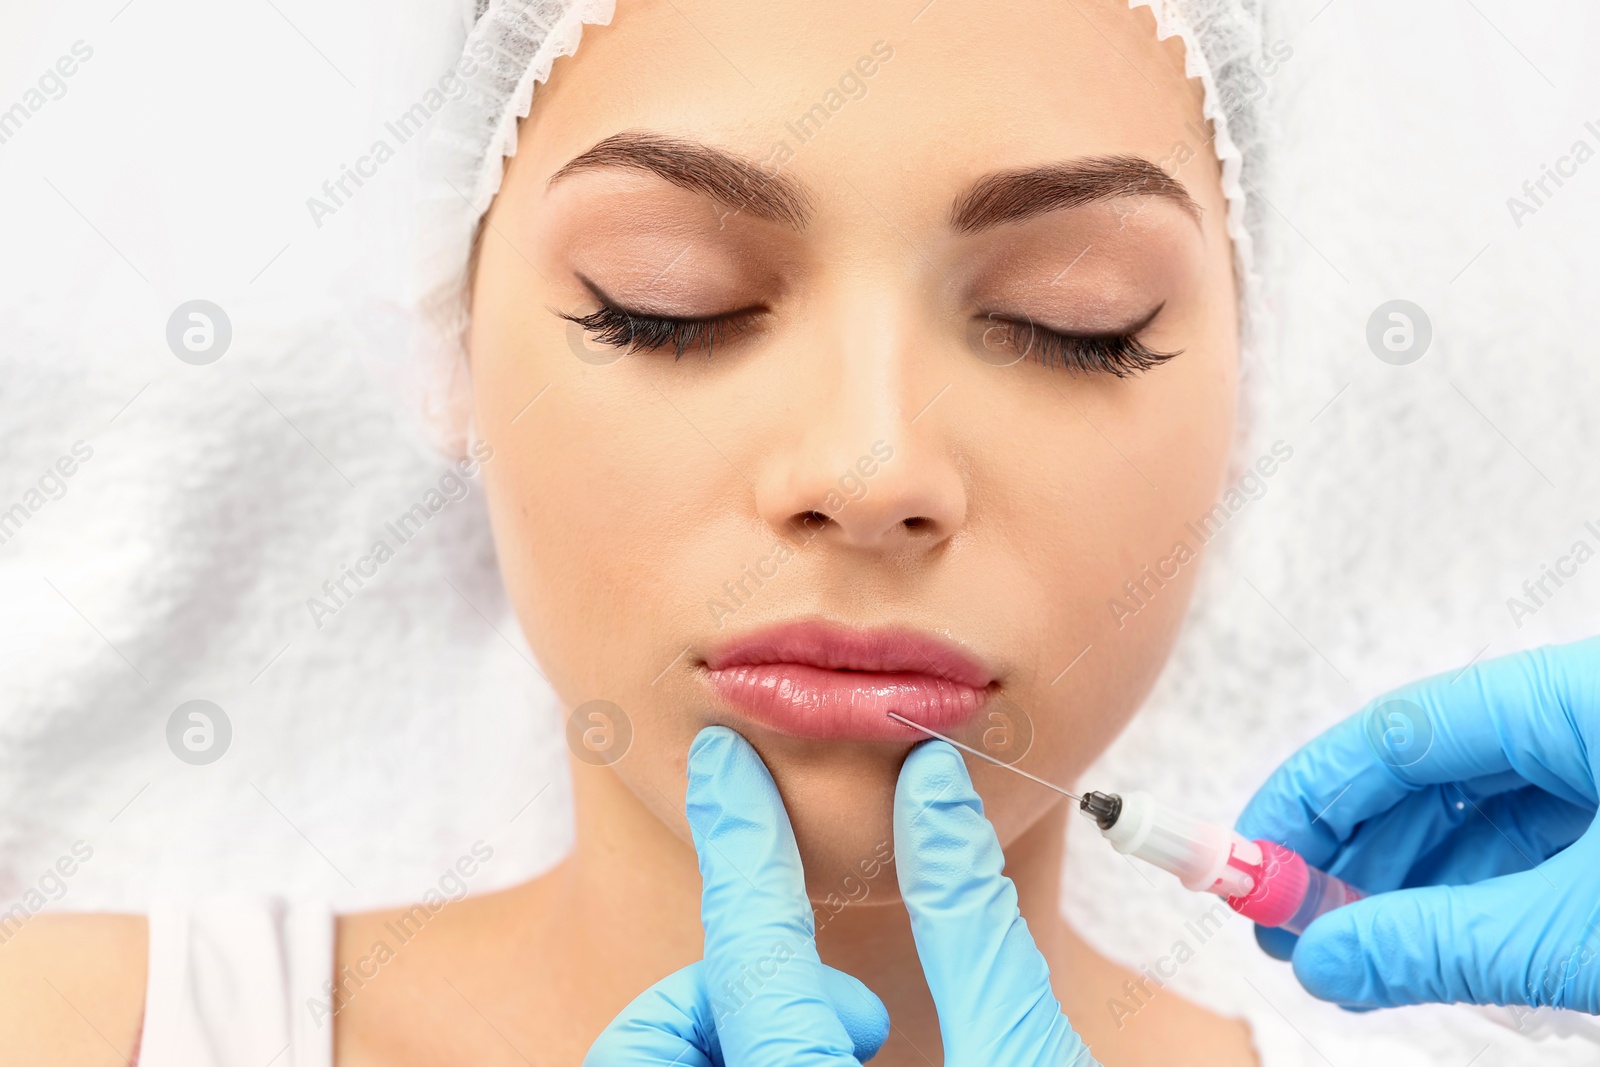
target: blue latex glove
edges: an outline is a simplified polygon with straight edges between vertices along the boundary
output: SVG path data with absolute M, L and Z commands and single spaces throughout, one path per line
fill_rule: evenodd
M 821 963 L 815 947 L 813 914 L 791 825 L 774 782 L 758 755 L 742 737 L 726 727 L 708 727 L 698 734 L 689 751 L 686 809 L 703 881 L 702 922 L 705 932 L 704 959 L 665 978 L 628 1005 L 597 1039 L 583 1061 L 586 1067 L 650 1064 L 662 1067 L 848 1067 L 873 1057 L 887 1037 L 890 1022 L 881 1001 L 857 979 Z
M 1014 884 L 1003 874 L 1004 856 L 958 751 L 947 742 L 924 741 L 911 751 L 900 773 L 895 796 L 894 825 L 897 874 L 925 977 L 937 1008 L 946 1064 L 998 1067 L 1099 1067 L 1064 1015 L 1050 985 L 1048 967 L 1019 912 Z
M 875 1055 L 888 1035 L 889 1020 L 881 1002 L 859 981 L 821 963 L 816 954 L 812 913 L 790 824 L 770 775 L 748 742 L 726 727 L 701 730 L 690 750 L 687 811 L 704 881 L 702 919 L 706 932 L 705 959 L 664 979 L 630 1004 L 600 1036 L 585 1058 L 585 1065 L 640 1064 L 747 1067 L 856 1064 Z M 914 749 L 902 769 L 894 803 L 898 873 L 922 966 L 938 1010 L 947 1063 L 1021 1067 L 1097 1067 L 1063 1015 L 1049 987 L 1048 970 L 1017 910 L 1015 888 L 1002 873 L 1003 856 L 959 755 L 947 744 L 932 741 Z
M 1243 836 L 1283 842 L 1317 866 L 1377 896 L 1332 911 L 1312 923 L 1298 941 L 1280 930 L 1256 930 L 1262 947 L 1279 958 L 1291 958 L 1300 983 L 1320 998 L 1363 1009 L 1427 1002 L 1554 1006 L 1600 1014 L 1600 828 L 1595 822 L 1600 764 L 1600 637 L 1501 658 L 1399 689 L 1321 735 L 1287 760 L 1254 797 L 1236 824 Z

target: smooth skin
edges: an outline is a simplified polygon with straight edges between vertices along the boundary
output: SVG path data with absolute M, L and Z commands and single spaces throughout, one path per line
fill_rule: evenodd
M 701 876 L 684 807 L 687 751 L 702 728 L 726 725 L 750 740 L 784 801 L 813 904 L 829 917 L 816 937 L 820 961 L 864 983 L 895 1022 L 875 1064 L 940 1062 L 940 1020 L 894 868 L 876 860 L 895 838 L 894 794 L 911 742 L 798 742 L 725 707 L 706 683 L 703 653 L 728 635 L 799 618 L 924 628 L 960 645 L 994 670 L 990 703 L 1033 738 L 1021 767 L 1069 783 L 1123 730 L 1165 663 L 1190 598 L 1198 550 L 1132 615 L 1107 610 L 1131 579 L 1166 558 L 1224 487 L 1236 426 L 1238 302 L 1219 171 L 1179 39 L 1157 41 L 1153 16 L 1117 0 L 1041 5 L 1031 0 L 886 0 L 864 5 L 714 0 L 630 0 L 540 87 L 484 227 L 475 265 L 470 352 L 476 431 L 495 451 L 483 471 L 502 574 L 524 633 L 567 710 L 600 698 L 621 707 L 634 728 L 629 753 L 608 766 L 573 760 L 576 846 L 558 867 L 520 886 L 453 904 L 338 1008 L 337 1067 L 578 1062 L 606 1025 L 646 988 L 702 957 Z M 1119 1067 L 1254 1064 L 1248 1029 L 1163 990 L 1120 1028 L 1107 1006 L 1139 972 L 1094 951 L 1059 913 L 1067 812 L 1049 792 L 985 764 L 970 773 L 1057 1001 L 1102 1062 Z M 19 1046 L 54 1063 L 111 1063 L 135 1041 L 144 993 L 138 962 L 102 982 L 73 972 L 142 958 L 142 921 L 37 919 L 0 957 L 0 1060 Z M 805 187 L 810 216 L 800 228 L 727 205 L 634 167 L 593 167 L 549 181 L 573 158 L 625 130 L 667 134 L 766 166 L 785 142 L 782 176 Z M 1194 207 L 1130 190 L 966 233 L 952 226 L 952 204 L 986 175 L 1105 157 L 1141 158 L 1178 183 Z M 1139 341 L 1174 358 L 1127 378 L 996 356 L 984 347 L 993 316 L 1083 334 L 1141 327 Z M 585 278 L 628 307 L 689 318 L 759 308 L 748 330 L 708 351 L 613 353 L 568 320 L 598 308 Z M 772 579 L 718 616 L 707 605 L 814 513 L 825 518 Z M 338 964 L 354 965 L 384 936 L 388 912 L 342 918 Z M 844 479 L 880 440 L 894 453 L 860 488 Z M 796 121 L 820 107 L 827 121 L 802 138 Z M 75 1000 L 65 1008 L 43 975 Z
M 749 740 L 783 796 L 812 900 L 865 895 L 829 920 L 816 941 L 821 961 L 857 978 L 882 999 L 896 1025 L 875 1063 L 939 1062 L 939 1022 L 893 871 L 862 874 L 893 836 L 894 787 L 911 742 L 814 742 L 791 739 L 725 705 L 704 680 L 703 654 L 729 635 L 799 618 L 924 627 L 960 644 L 996 671 L 991 700 L 1026 717 L 1033 738 L 1023 766 L 1054 781 L 1072 781 L 1125 726 L 1162 667 L 1182 619 L 1197 566 L 1184 566 L 1133 618 L 1117 619 L 1106 605 L 1143 566 L 1165 558 L 1226 482 L 1238 385 L 1238 308 L 1219 172 L 1178 40 L 1157 41 L 1152 16 L 1118 2 L 955 4 L 909 2 L 816 8 L 810 4 L 648 3 L 622 6 L 613 27 L 586 30 L 583 46 L 538 94 L 483 234 L 475 281 L 471 346 L 475 428 L 496 450 L 483 470 L 503 573 L 525 635 L 567 709 L 607 699 L 629 716 L 633 747 L 612 766 L 573 765 L 579 842 L 560 872 L 541 952 L 557 952 L 581 992 L 557 989 L 541 1013 L 603 1025 L 650 984 L 701 957 L 700 878 L 683 804 L 688 747 L 705 726 L 728 726 Z M 972 778 L 1067 1017 L 1109 1064 L 1252 1063 L 1246 1027 L 1202 1011 L 1167 989 L 1119 1029 L 1107 1004 L 1137 972 L 1099 956 L 1059 915 L 1066 811 L 1049 792 L 991 766 L 974 766 Z M 635 130 L 691 140 L 762 164 L 785 138 L 794 152 L 780 173 L 807 189 L 810 214 L 803 228 L 728 206 L 633 167 L 563 168 L 610 137 Z M 1048 211 L 972 234 L 951 227 L 952 203 L 992 173 L 1110 155 L 1164 165 L 1198 207 L 1198 216 L 1159 196 L 1126 196 Z M 1139 323 L 1158 307 L 1141 340 L 1178 358 L 1126 379 L 1021 360 L 1000 367 L 973 346 L 973 325 L 998 312 L 1073 331 Z M 712 350 L 607 353 L 566 318 L 601 306 L 588 282 L 625 307 L 684 318 L 759 307 L 752 328 Z M 718 615 L 707 604 L 816 513 L 828 520 L 773 577 Z M 852 70 L 864 87 L 804 142 L 790 128 Z M 829 497 L 879 440 L 895 452 L 846 504 Z M 344 1032 L 355 1042 L 389 1035 L 353 1018 Z M 496 1023 L 533 1005 L 495 1012 L 461 987 Z

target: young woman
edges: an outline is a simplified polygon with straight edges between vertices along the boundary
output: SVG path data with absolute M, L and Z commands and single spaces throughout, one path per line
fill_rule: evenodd
M 1210 509 L 1229 472 L 1240 391 L 1239 203 L 1230 203 L 1204 90 L 1180 36 L 1161 37 L 1152 11 L 1112 0 L 1060 3 L 893 0 L 867 5 L 639 0 L 592 27 L 536 94 L 473 252 L 470 341 L 471 416 L 505 582 L 530 646 L 580 729 L 612 730 L 609 744 L 575 746 L 576 849 L 546 876 L 442 908 L 352 915 L 309 928 L 290 909 L 259 924 L 255 955 L 192 921 L 184 954 L 163 940 L 179 925 L 133 917 L 42 917 L 0 954 L 0 1059 L 165 1067 L 185 1047 L 202 1062 L 254 1034 L 276 1065 L 576 1064 L 610 1020 L 647 986 L 701 956 L 700 877 L 683 810 L 688 746 L 706 725 L 730 726 L 754 746 L 783 796 L 813 901 L 848 898 L 816 932 L 821 959 L 863 981 L 886 1005 L 894 1028 L 874 1063 L 939 1062 L 939 1027 L 892 871 L 895 780 L 917 735 L 886 717 L 891 710 L 1000 753 L 1043 778 L 1070 783 L 1125 726 L 1161 668 L 1186 609 L 1200 550 L 1185 525 Z M 1067 811 L 1056 795 L 978 760 L 969 768 L 1065 1014 L 1105 1065 L 1255 1064 L 1249 1028 L 1166 993 L 1125 1021 L 1103 1008 L 1137 974 L 1080 939 L 1057 910 Z M 1132 583 L 1143 590 L 1138 612 L 1107 611 Z

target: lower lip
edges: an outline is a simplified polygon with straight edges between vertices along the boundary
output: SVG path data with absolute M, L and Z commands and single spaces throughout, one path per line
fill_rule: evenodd
M 891 711 L 935 730 L 945 731 L 966 722 L 986 701 L 987 690 L 916 672 L 879 673 L 831 670 L 803 664 L 783 663 L 725 667 L 707 672 L 710 684 L 725 701 L 785 735 L 804 739 L 898 741 L 916 740 L 926 735 L 888 717 Z

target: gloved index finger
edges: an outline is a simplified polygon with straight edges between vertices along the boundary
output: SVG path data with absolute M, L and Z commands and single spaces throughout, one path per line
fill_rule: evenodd
M 1385 695 L 1307 744 L 1282 764 L 1251 800 L 1235 825 L 1244 836 L 1277 841 L 1301 853 L 1313 866 L 1325 866 L 1359 823 L 1385 811 L 1419 788 L 1512 773 L 1566 801 L 1593 808 L 1596 803 L 1595 775 L 1590 756 L 1600 741 L 1600 638 L 1515 654 L 1418 681 Z
M 938 740 L 921 743 L 908 754 L 897 781 L 894 816 L 897 875 L 924 973 L 937 1008 L 947 1063 L 1094 1064 L 1054 997 L 1048 966 L 1021 917 L 1014 885 L 1003 873 L 1005 857 L 958 751 Z
M 853 1043 L 827 994 L 814 941 L 814 923 L 798 850 L 786 811 L 769 772 L 748 742 L 727 727 L 708 727 L 697 736 L 689 751 L 687 811 L 703 881 L 702 920 L 705 931 L 705 975 L 724 1056 L 729 1063 L 744 1066 L 854 1064 Z

